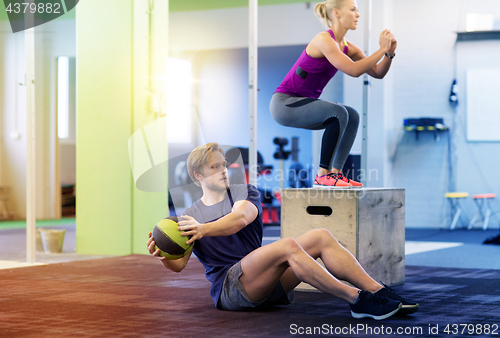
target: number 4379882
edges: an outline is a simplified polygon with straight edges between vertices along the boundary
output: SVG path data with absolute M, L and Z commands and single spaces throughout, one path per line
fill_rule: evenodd
M 39 4 L 33 3 L 9 3 L 5 12 L 18 14 L 22 12 L 23 13 L 29 12 L 33 14 L 36 13 L 45 13 L 52 14 L 50 13 L 60 14 L 61 4 L 59 3 L 37 3 Z
M 472 335 L 473 334 L 489 334 L 496 335 L 500 333 L 497 331 L 499 327 L 498 324 L 451 324 L 453 325 L 448 324 L 443 331 L 444 333 L 456 335 L 457 334 L 465 335 L 468 334 Z

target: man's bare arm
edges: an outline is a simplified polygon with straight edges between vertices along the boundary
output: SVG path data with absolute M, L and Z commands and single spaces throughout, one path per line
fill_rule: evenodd
M 226 236 L 234 234 L 245 227 L 256 219 L 258 215 L 258 209 L 252 202 L 245 200 L 235 202 L 231 212 L 215 221 L 201 224 L 192 217 L 190 216 L 182 216 L 179 225 L 179 230 L 184 231 L 183 236 L 193 236 L 187 242 L 187 245 L 203 237 Z

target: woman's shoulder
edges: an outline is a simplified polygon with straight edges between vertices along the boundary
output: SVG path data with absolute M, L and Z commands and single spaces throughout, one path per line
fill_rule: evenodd
M 312 39 L 310 44 L 312 44 L 317 47 L 322 47 L 335 48 L 339 49 L 338 44 L 334 37 L 331 33 L 330 31 L 324 31 L 319 33 Z
M 319 33 L 312 39 L 307 48 L 307 51 L 310 56 L 317 58 L 323 57 L 334 49 L 340 50 L 336 42 L 332 37 L 328 31 L 324 31 Z
M 329 31 L 321 31 L 323 32 L 319 32 L 312 40 L 320 40 L 324 41 L 335 42 L 334 38 L 333 37 Z

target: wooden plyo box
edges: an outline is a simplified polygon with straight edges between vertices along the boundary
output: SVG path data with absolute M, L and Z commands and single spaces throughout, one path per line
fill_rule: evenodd
M 295 238 L 312 229 L 324 228 L 330 231 L 345 248 L 351 252 L 370 276 L 377 281 L 390 286 L 403 284 L 405 279 L 405 194 L 404 189 L 374 188 L 363 188 L 361 189 L 283 189 L 281 195 L 281 238 L 290 237 Z M 301 283 L 296 290 L 317 290 L 313 287 L 305 283 Z

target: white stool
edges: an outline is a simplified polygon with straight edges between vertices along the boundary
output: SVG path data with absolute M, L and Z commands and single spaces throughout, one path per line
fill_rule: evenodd
M 492 194 L 481 194 L 473 195 L 473 199 L 478 208 L 478 212 L 476 214 L 471 220 L 468 226 L 468 230 L 472 228 L 474 224 L 478 222 L 477 219 L 480 218 L 479 221 L 483 223 L 483 230 L 486 230 L 489 222 L 490 217 L 492 210 L 490 202 L 492 200 L 496 197 L 496 194 L 490 193 Z M 483 214 L 483 210 L 485 210 L 485 214 Z M 496 217 L 495 213 L 492 215 Z

